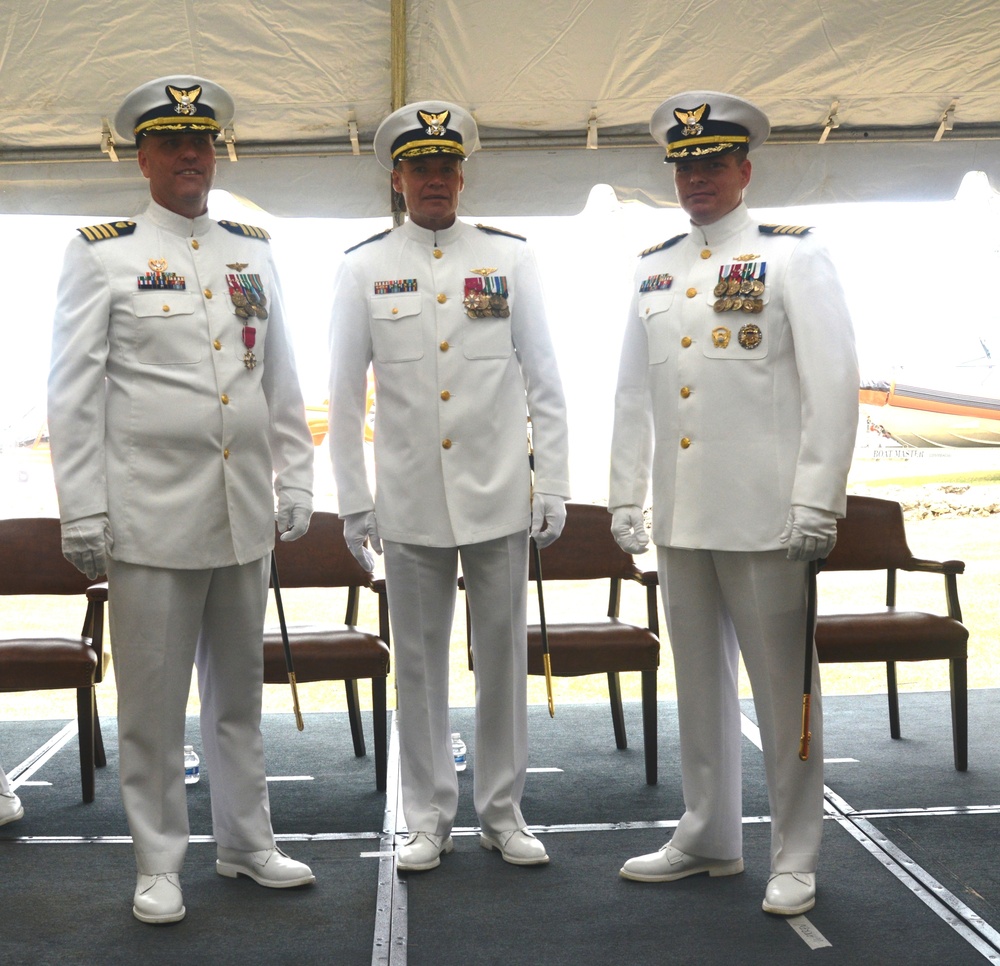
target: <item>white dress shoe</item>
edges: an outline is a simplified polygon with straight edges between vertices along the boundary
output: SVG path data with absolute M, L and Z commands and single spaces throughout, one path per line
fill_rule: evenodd
M 23 817 L 24 811 L 22 804 L 18 796 L 12 792 L 7 793 L 0 793 L 0 826 L 16 821 Z
M 315 883 L 315 877 L 309 866 L 290 858 L 277 847 L 259 851 L 247 852 L 218 846 L 216 869 L 219 875 L 234 878 L 243 875 L 250 877 L 260 885 L 271 888 L 289 888 Z
M 487 850 L 498 849 L 504 861 L 516 865 L 538 865 L 548 863 L 549 859 L 544 846 L 535 836 L 526 829 L 518 829 L 495 833 L 481 832 L 480 845 Z
M 454 847 L 450 836 L 443 836 L 425 832 L 414 832 L 409 834 L 407 840 L 400 848 L 397 855 L 397 869 L 401 871 L 426 871 L 440 866 L 440 855 L 452 852 Z
M 778 915 L 791 916 L 803 914 L 814 907 L 816 890 L 815 873 L 805 873 L 789 872 L 773 874 L 769 878 L 762 907 L 765 912 Z
M 669 842 L 655 852 L 628 859 L 621 869 L 620 874 L 623 878 L 643 882 L 667 882 L 706 872 L 712 877 L 739 874 L 744 870 L 743 859 L 723 860 L 711 859 L 690 855 L 674 847 Z
M 186 914 L 178 873 L 144 874 L 139 873 L 137 877 L 136 887 L 133 900 L 133 914 L 137 920 L 150 924 L 165 924 L 182 920 Z

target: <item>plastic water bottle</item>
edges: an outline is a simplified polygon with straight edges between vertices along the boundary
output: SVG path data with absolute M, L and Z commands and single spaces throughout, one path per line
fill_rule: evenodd
M 184 752 L 185 778 L 185 784 L 196 784 L 200 779 L 200 760 L 192 745 L 184 745 Z
M 465 743 L 462 739 L 460 733 L 452 733 L 452 746 L 456 771 L 461 772 L 465 770 L 467 766 L 467 748 Z

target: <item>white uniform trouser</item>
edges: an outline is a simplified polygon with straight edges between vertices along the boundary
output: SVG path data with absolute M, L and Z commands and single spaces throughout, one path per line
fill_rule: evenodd
M 269 557 L 245 565 L 205 570 L 161 569 L 110 561 L 108 569 L 110 634 L 118 698 L 120 776 L 123 801 L 140 873 L 180 872 L 187 848 L 189 829 L 184 771 L 185 715 L 193 664 L 198 666 L 203 757 L 210 774 L 213 832 L 218 845 L 248 852 L 274 847 L 260 728 L 263 671 L 262 633 L 269 574 Z
M 814 872 L 818 861 L 823 819 L 823 766 L 822 715 L 817 661 L 813 659 L 810 754 L 807 763 L 798 759 L 804 673 L 807 563 L 787 560 L 785 550 L 762 552 L 728 552 L 658 547 L 658 569 L 676 675 L 685 810 L 671 842 L 680 850 L 697 856 L 726 860 L 742 856 L 741 724 L 738 697 L 738 660 L 740 651 L 750 679 L 762 745 L 771 815 L 771 872 Z
M 520 809 L 528 759 L 526 607 L 528 562 L 528 534 L 519 532 L 510 536 L 456 548 L 433 548 L 383 541 L 398 696 L 402 804 L 408 830 L 448 835 L 457 813 L 458 782 L 451 746 L 449 708 L 450 641 L 457 591 L 457 562 L 461 560 L 471 618 L 476 701 L 474 760 L 474 803 L 483 830 L 497 833 L 525 826 Z

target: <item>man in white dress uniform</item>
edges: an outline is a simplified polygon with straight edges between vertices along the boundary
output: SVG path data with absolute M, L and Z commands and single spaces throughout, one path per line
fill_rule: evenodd
M 193 663 L 198 667 L 204 759 L 209 770 L 218 873 L 231 878 L 241 873 L 268 887 L 289 887 L 314 882 L 310 869 L 276 849 L 270 818 L 260 727 L 263 670 L 262 633 L 275 526 L 275 490 L 281 539 L 298 539 L 308 528 L 312 504 L 312 447 L 267 234 L 258 228 L 209 219 L 206 201 L 216 173 L 214 140 L 233 117 L 233 101 L 223 88 L 199 77 L 162 77 L 130 92 L 114 120 L 120 135 L 136 138 L 139 166 L 149 182 L 152 203 L 137 219 L 84 228 L 67 248 L 56 308 L 48 413 L 65 554 L 83 573 L 108 576 L 111 644 L 117 685 L 122 796 L 134 843 L 138 874 L 132 912 L 144 923 L 175 922 L 185 915 L 179 878 L 189 836 L 183 757 L 185 713 Z
M 448 697 L 449 650 L 460 558 L 471 612 L 476 691 L 474 802 L 482 827 L 481 844 L 515 865 L 547 863 L 545 846 L 529 832 L 519 807 L 527 768 L 526 605 L 529 529 L 541 547 L 560 536 L 569 492 L 565 405 L 533 255 L 522 237 L 456 220 L 465 159 L 477 147 L 477 129 L 471 114 L 456 105 L 437 101 L 410 104 L 386 118 L 375 133 L 375 152 L 407 205 L 406 223 L 350 249 L 338 274 L 333 308 L 330 407 L 331 453 L 347 543 L 366 567 L 373 560 L 364 542 L 384 553 L 398 692 L 403 808 L 409 834 L 396 863 L 404 872 L 433 869 L 452 848 L 450 834 L 457 810 L 458 782 L 451 748 Z M 377 399 L 374 433 L 376 496 L 370 490 L 363 449 L 367 369 L 373 364 Z M 531 418 L 535 473 L 532 499 L 526 419 Z
M 774 914 L 797 915 L 813 907 L 823 814 L 822 725 L 817 672 L 812 707 L 812 743 L 807 762 L 798 758 L 806 635 L 807 562 L 827 555 L 835 544 L 837 519 L 843 516 L 858 415 L 858 373 L 852 326 L 837 275 L 826 250 L 808 228 L 758 224 L 741 198 L 752 174 L 748 153 L 767 138 L 770 123 L 760 109 L 740 98 L 709 91 L 692 91 L 668 99 L 653 115 L 650 132 L 666 147 L 679 203 L 690 217 L 691 231 L 643 252 L 636 271 L 617 384 L 609 503 L 615 537 L 625 550 L 640 554 L 648 543 L 642 510 L 652 476 L 652 533 L 676 674 L 685 811 L 671 840 L 657 852 L 627 860 L 620 875 L 643 882 L 671 881 L 695 873 L 726 875 L 742 872 L 741 731 L 737 679 L 740 652 L 750 677 L 761 736 L 771 812 L 771 867 L 763 908 Z

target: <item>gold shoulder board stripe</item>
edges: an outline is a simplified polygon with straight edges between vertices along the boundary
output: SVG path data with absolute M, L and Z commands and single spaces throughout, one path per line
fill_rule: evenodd
M 265 230 L 261 228 L 244 224 L 223 220 L 219 220 L 218 224 L 230 232 L 237 235 L 255 238 L 266 241 L 270 239 L 269 233 Z
M 687 233 L 681 233 L 665 241 L 644 250 L 638 255 L 641 258 L 659 251 L 668 249 L 686 237 Z
M 518 234 L 493 227 L 477 223 L 475 227 L 480 230 L 487 233 L 502 235 L 523 241 L 527 241 L 526 237 Z
M 389 228 L 377 233 L 358 243 L 345 250 L 344 254 L 349 253 L 371 242 L 383 239 L 390 234 L 393 229 Z
M 758 231 L 763 234 L 793 235 L 797 236 L 807 234 L 813 230 L 812 226 L 781 225 L 775 224 L 761 224 Z
M 120 221 L 78 228 L 78 232 L 89 242 L 93 242 L 113 238 L 127 236 L 135 231 L 136 223 L 132 221 Z

